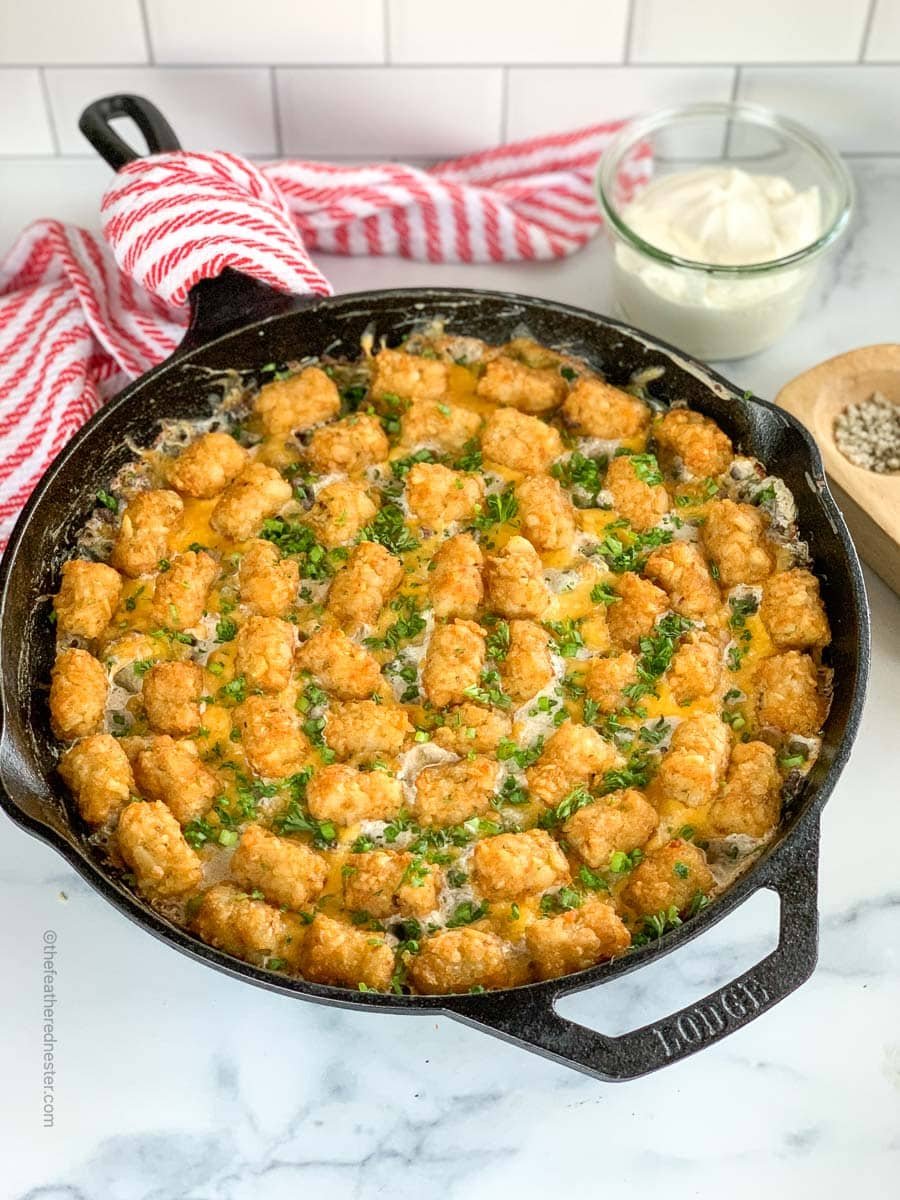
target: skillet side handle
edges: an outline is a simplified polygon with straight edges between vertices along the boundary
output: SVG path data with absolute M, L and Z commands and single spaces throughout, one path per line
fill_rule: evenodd
M 162 113 L 146 98 L 132 94 L 116 94 L 96 100 L 84 109 L 79 120 L 79 128 L 92 146 L 115 171 L 142 156 L 115 131 L 110 123 L 114 118 L 130 117 L 143 134 L 149 155 L 181 150 L 177 137 Z
M 777 865 L 759 884 L 777 891 L 781 900 L 779 942 L 772 953 L 741 976 L 696 1003 L 657 1021 L 617 1037 L 609 1037 L 561 1016 L 554 1007 L 557 999 L 580 989 L 562 986 L 556 992 L 496 994 L 462 998 L 447 1005 L 451 1015 L 472 1025 L 486 1027 L 498 1035 L 591 1076 L 608 1081 L 631 1080 L 681 1060 L 735 1032 L 775 1005 L 809 978 L 817 961 L 818 931 L 818 814 L 802 834 L 802 843 L 795 852 L 780 856 Z

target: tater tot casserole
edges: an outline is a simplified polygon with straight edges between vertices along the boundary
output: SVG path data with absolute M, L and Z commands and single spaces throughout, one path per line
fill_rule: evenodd
M 221 380 L 220 399 L 208 421 L 172 423 L 104 488 L 54 597 L 57 652 L 48 695 L 53 729 L 61 744 L 59 769 L 87 830 L 115 870 L 149 905 L 221 951 L 269 970 L 353 990 L 436 995 L 506 988 L 577 972 L 661 937 L 708 905 L 764 848 L 817 755 L 829 694 L 829 627 L 789 489 L 700 412 L 653 401 L 651 372 L 614 386 L 578 359 L 521 337 L 499 347 L 430 326 L 410 335 L 399 349 L 364 344 L 359 360 L 300 360 Z

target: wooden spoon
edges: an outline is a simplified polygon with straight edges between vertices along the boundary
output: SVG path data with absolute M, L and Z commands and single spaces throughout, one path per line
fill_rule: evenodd
M 861 557 L 896 593 L 900 594 L 900 474 L 881 474 L 856 466 L 838 448 L 834 439 L 834 422 L 842 410 L 850 404 L 869 399 L 877 392 L 895 404 L 900 404 L 900 344 L 884 344 L 857 349 L 830 359 L 796 377 L 777 394 L 776 403 L 797 417 L 808 429 L 818 444 L 833 493 L 852 533 Z

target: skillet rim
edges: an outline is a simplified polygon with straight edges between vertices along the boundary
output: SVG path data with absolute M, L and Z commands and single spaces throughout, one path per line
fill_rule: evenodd
M 859 728 L 870 666 L 870 621 L 864 580 L 857 553 L 844 520 L 828 487 L 820 452 L 808 430 L 792 415 L 769 401 L 739 390 L 714 369 L 665 342 L 616 319 L 574 305 L 503 290 L 441 287 L 415 287 L 354 292 L 327 297 L 297 298 L 293 307 L 258 319 L 245 320 L 207 340 L 197 340 L 193 325 L 174 354 L 126 386 L 91 416 L 47 468 L 16 521 L 0 564 L 0 632 L 5 622 L 11 571 L 22 541 L 52 480 L 113 415 L 146 387 L 225 340 L 322 310 L 402 300 L 425 309 L 457 303 L 491 301 L 539 309 L 615 330 L 659 353 L 696 378 L 706 390 L 718 390 L 738 409 L 756 409 L 798 434 L 806 450 L 806 467 L 816 502 L 837 538 L 851 583 L 852 603 L 857 625 L 854 683 L 846 720 L 830 765 L 820 784 L 803 798 L 803 809 L 791 829 L 770 844 L 722 895 L 674 931 L 623 956 L 574 974 L 483 993 L 430 996 L 359 992 L 266 971 L 212 948 L 137 899 L 136 895 L 103 870 L 83 851 L 78 831 L 67 825 L 72 841 L 58 829 L 25 811 L 9 794 L 3 772 L 9 758 L 14 766 L 18 751 L 8 745 L 6 713 L 10 700 L 0 671 L 0 805 L 15 823 L 52 847 L 101 895 L 131 920 L 177 950 L 228 975 L 283 994 L 360 1010 L 374 1008 L 390 1011 L 440 1011 L 478 1021 L 479 1009 L 506 996 L 553 1000 L 624 975 L 671 952 L 715 925 L 761 887 L 772 887 L 782 859 L 790 859 L 817 835 L 818 819 L 849 758 Z M 40 778 L 57 803 L 59 787 L 43 772 Z

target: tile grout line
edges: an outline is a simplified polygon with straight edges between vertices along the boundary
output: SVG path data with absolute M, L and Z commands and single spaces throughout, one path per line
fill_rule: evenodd
M 0 62 L 0 74 L 5 69 L 36 69 L 82 71 L 97 71 L 123 69 L 153 69 L 162 71 L 263 70 L 271 68 L 313 71 L 350 70 L 396 71 L 424 69 L 437 70 L 494 70 L 502 68 L 521 70 L 537 69 L 592 70 L 715 70 L 740 68 L 780 70 L 817 69 L 853 69 L 863 66 L 868 70 L 900 66 L 900 59 L 859 62 L 856 58 L 835 60 L 770 61 L 718 62 L 675 61 L 648 63 L 624 63 L 620 60 L 503 62 L 499 61 L 472 63 L 450 62 L 383 63 L 368 61 L 320 63 L 289 61 L 261 62 L 185 62 L 181 63 L 113 62 L 92 63 L 76 62 L 43 63 L 32 60 Z
M 635 22 L 635 12 L 637 0 L 628 0 L 628 8 L 626 22 L 624 53 L 624 58 L 623 62 L 626 66 L 631 64 L 632 45 L 633 41 Z
M 391 43 L 391 34 L 390 5 L 389 0 L 382 0 L 383 18 L 383 30 L 384 44 L 382 57 L 384 65 L 390 65 L 392 60 Z
M 45 72 L 44 68 L 38 68 L 39 81 L 52 142 L 55 158 L 61 155 L 61 145 Z
M 150 29 L 149 16 L 147 9 L 146 0 L 138 0 L 146 51 L 149 64 L 155 65 L 155 58 Z
M 284 148 L 280 101 L 276 67 L 272 66 L 269 70 L 270 86 L 270 98 L 271 102 L 275 137 L 276 153 L 280 158 L 284 155 Z
M 509 71 L 508 67 L 503 67 L 501 75 L 501 100 L 500 123 L 500 133 L 499 142 L 503 145 L 508 139 L 509 94 Z
M 877 0 L 869 0 L 869 5 L 864 24 L 862 38 L 857 63 L 864 63 L 875 15 Z

